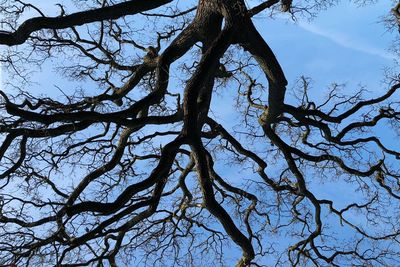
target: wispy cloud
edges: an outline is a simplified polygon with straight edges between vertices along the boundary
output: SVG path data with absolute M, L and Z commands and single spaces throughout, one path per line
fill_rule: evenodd
M 309 32 L 326 38 L 343 47 L 349 48 L 365 53 L 383 58 L 389 60 L 393 60 L 394 56 L 388 52 L 382 49 L 377 48 L 348 35 L 330 30 L 321 28 L 315 25 L 304 22 L 299 22 L 299 26 L 305 30 Z

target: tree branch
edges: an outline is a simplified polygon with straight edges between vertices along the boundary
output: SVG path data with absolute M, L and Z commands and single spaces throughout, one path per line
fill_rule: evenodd
M 121 18 L 123 16 L 136 14 L 144 11 L 151 10 L 169 3 L 173 0 L 132 0 L 114 5 L 86 11 L 74 13 L 73 14 L 61 17 L 37 17 L 26 20 L 15 32 L 0 32 L 0 44 L 11 46 L 22 44 L 29 38 L 30 34 L 36 31 L 44 29 L 62 29 L 74 26 L 77 26 L 98 21 Z

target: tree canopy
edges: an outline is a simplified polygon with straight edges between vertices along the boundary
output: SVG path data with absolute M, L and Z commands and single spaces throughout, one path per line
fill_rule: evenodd
M 323 100 L 310 93 L 310 78 L 302 76 L 291 90 L 279 60 L 252 22 L 257 15 L 264 14 L 266 20 L 284 13 L 295 20 L 302 16 L 311 18 L 338 1 L 332 0 L 270 0 L 261 2 L 238 0 L 203 0 L 186 2 L 169 0 L 112 0 L 72 1 L 67 4 L 52 2 L 52 14 L 41 8 L 39 1 L 0 0 L 0 60 L 9 72 L 5 81 L 10 91 L 0 90 L 0 266 L 7 266 L 202 266 L 231 264 L 233 258 L 238 266 L 392 266 L 400 264 L 399 202 L 400 198 L 400 148 L 378 133 L 383 129 L 399 139 L 400 108 L 398 94 L 400 79 L 394 70 L 386 72 L 385 87 L 365 98 L 365 89 L 344 88 L 339 84 L 332 84 Z M 66 79 L 65 86 L 57 88 L 62 97 L 49 92 L 55 89 L 49 82 L 41 85 L 42 95 L 31 92 L 30 76 L 32 71 L 42 71 L 47 80 Z M 217 94 L 225 100 L 217 104 L 236 107 L 236 127 L 226 127 L 219 114 L 213 114 L 213 99 Z M 390 30 L 396 29 L 399 18 L 399 7 L 393 0 L 393 7 L 382 20 Z M 327 198 L 321 193 L 333 186 L 339 197 Z M 341 197 L 340 192 L 346 187 L 354 189 L 354 195 Z M 57 72 L 48 71 L 47 66 L 56 65 Z M 393 52 L 397 52 L 398 38 L 393 43 Z M 374 1 L 353 1 L 363 5 Z

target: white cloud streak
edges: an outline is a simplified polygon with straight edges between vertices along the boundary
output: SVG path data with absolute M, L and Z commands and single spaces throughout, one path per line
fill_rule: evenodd
M 383 58 L 387 60 L 393 60 L 394 56 L 388 52 L 382 49 L 377 48 L 347 35 L 329 30 L 323 29 L 315 25 L 310 24 L 305 22 L 299 22 L 299 26 L 303 29 L 313 34 L 321 36 L 330 40 L 338 45 L 371 55 L 376 56 Z

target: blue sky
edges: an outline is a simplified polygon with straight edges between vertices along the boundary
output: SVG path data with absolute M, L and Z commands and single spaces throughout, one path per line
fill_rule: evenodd
M 297 79 L 302 75 L 309 77 L 313 80 L 312 92 L 319 98 L 325 95 L 327 87 L 333 83 L 346 84 L 346 94 L 357 90 L 361 84 L 367 88 L 373 94 L 385 91 L 387 87 L 384 83 L 384 69 L 388 67 L 394 67 L 394 55 L 390 53 L 389 48 L 396 32 L 389 32 L 381 22 L 381 17 L 388 14 L 393 6 L 387 1 L 379 1 L 378 3 L 360 7 L 347 1 L 326 10 L 320 11 L 316 18 L 310 21 L 305 18 L 300 18 L 295 22 L 286 16 L 276 16 L 274 20 L 262 14 L 256 16 L 254 20 L 255 24 L 276 55 L 287 77 L 289 90 L 294 86 Z M 213 110 L 224 120 L 229 120 L 221 114 L 228 116 L 234 112 L 227 107 L 215 104 Z M 217 103 L 223 99 L 217 97 L 213 100 Z
M 345 83 L 351 86 L 361 84 L 370 86 L 374 91 L 379 86 L 383 76 L 383 68 L 392 65 L 393 56 L 388 50 L 394 33 L 388 32 L 380 21 L 381 16 L 386 15 L 393 5 L 388 1 L 383 1 L 362 7 L 358 7 L 348 1 L 343 1 L 336 6 L 319 12 L 318 17 L 310 21 L 300 18 L 295 23 L 286 16 L 277 16 L 272 20 L 262 13 L 256 16 L 255 21 L 257 27 L 274 51 L 284 70 L 290 85 L 301 75 L 313 78 L 315 85 L 323 87 L 333 82 Z M 51 1 L 45 2 L 35 0 L 30 2 L 39 3 L 50 15 L 58 9 Z M 42 74 L 34 78 L 42 82 L 46 79 Z
M 312 95 L 314 99 L 321 99 L 327 91 L 327 87 L 334 82 L 347 85 L 342 92 L 348 94 L 358 90 L 360 85 L 365 86 L 369 91 L 369 96 L 375 96 L 387 90 L 387 86 L 384 81 L 384 70 L 388 67 L 394 67 L 394 55 L 390 53 L 389 48 L 396 32 L 389 32 L 380 21 L 382 16 L 387 15 L 392 7 L 390 1 L 383 1 L 363 7 L 359 7 L 346 1 L 327 10 L 321 11 L 317 17 L 311 21 L 303 19 L 293 22 L 286 17 L 280 16 L 272 20 L 266 16 L 260 15 L 255 18 L 256 26 L 275 53 L 283 68 L 289 83 L 288 92 L 294 85 L 299 76 L 304 75 L 313 79 Z M 312 175 L 308 175 L 309 186 L 318 198 L 327 198 L 335 200 L 335 207 L 340 208 L 344 207 L 353 201 L 359 196 L 355 194 L 355 185 L 350 185 L 340 180 L 327 181 L 323 184 L 322 179 L 312 179 Z M 221 123 L 227 128 L 233 128 L 233 124 L 237 124 L 238 116 L 233 105 L 221 104 L 222 103 L 234 103 L 234 95 L 228 100 L 226 94 L 213 98 L 212 110 Z M 247 170 L 240 173 L 228 166 L 219 168 L 220 173 L 225 174 L 233 182 L 238 182 L 245 178 L 251 177 Z M 276 240 L 276 245 L 284 247 L 289 246 L 288 239 L 283 235 L 267 237 L 269 241 Z M 351 231 L 345 227 L 341 227 L 337 220 L 333 219 L 332 223 L 341 237 L 346 237 Z M 355 215 L 350 213 L 347 218 L 351 219 L 355 222 L 360 222 Z M 395 139 L 385 138 L 384 143 L 389 145 Z M 234 249 L 231 254 L 240 255 Z M 292 100 L 288 94 L 286 101 Z M 388 137 L 387 133 L 379 135 Z M 270 264 L 266 258 L 265 264 Z
M 297 24 L 281 19 L 265 21 L 261 18 L 256 20 L 257 26 L 272 47 L 281 63 L 289 81 L 293 82 L 300 74 L 313 78 L 317 84 L 325 85 L 334 82 L 354 84 L 362 83 L 374 86 L 379 85 L 382 78 L 382 68 L 392 65 L 393 55 L 388 51 L 393 35 L 384 28 L 383 24 L 379 23 L 380 17 L 387 14 L 391 7 L 389 1 L 383 1 L 363 7 L 359 7 L 344 0 L 341 4 L 319 13 L 317 18 L 311 21 L 299 20 Z
M 346 1 L 337 6 L 320 12 L 317 18 L 311 21 L 301 20 L 294 22 L 282 16 L 277 17 L 273 20 L 262 15 L 256 16 L 255 21 L 257 27 L 273 50 L 281 64 L 289 82 L 289 88 L 293 86 L 299 76 L 304 75 L 313 78 L 313 91 L 316 97 L 322 97 L 327 86 L 334 82 L 346 83 L 348 92 L 355 90 L 359 84 L 364 85 L 374 94 L 384 91 L 387 87 L 382 83 L 384 76 L 384 68 L 393 65 L 393 57 L 388 50 L 394 33 L 388 32 L 379 21 L 380 17 L 388 13 L 391 7 L 390 1 L 384 1 L 364 7 L 359 7 Z M 225 95 L 216 95 L 213 101 L 212 109 L 224 126 L 232 127 L 235 122 L 234 106 L 220 103 L 234 103 L 233 96 L 229 101 L 229 96 Z M 46 73 L 35 75 L 32 79 L 46 86 L 45 92 L 41 86 L 33 86 L 37 92 L 60 95 L 53 85 L 57 84 L 67 92 L 65 80 L 56 80 L 52 78 L 54 74 L 49 75 L 47 71 L 52 71 L 46 66 L 42 66 Z M 332 191 L 328 190 L 320 193 L 333 198 L 343 197 L 343 194 L 337 194 L 337 190 Z M 228 176 L 233 170 L 220 168 L 220 172 Z M 352 189 L 347 187 L 341 193 L 351 194 Z M 232 179 L 241 179 L 240 175 Z M 238 258 L 233 256 L 233 261 Z M 237 252 L 233 249 L 233 253 Z

